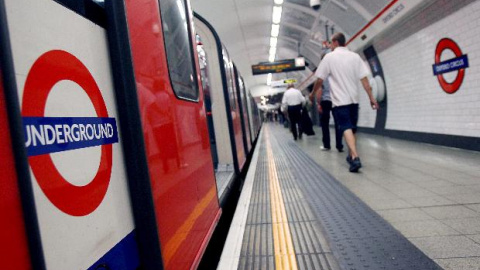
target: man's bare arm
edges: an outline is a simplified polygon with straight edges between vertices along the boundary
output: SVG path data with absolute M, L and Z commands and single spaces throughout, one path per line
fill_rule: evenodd
M 323 80 L 319 78 L 315 82 L 313 90 L 310 94 L 309 97 L 312 102 L 314 97 L 317 92 L 317 97 L 321 97 L 321 96 L 323 89 L 322 90 Z
M 378 104 L 375 98 L 376 97 L 373 97 L 372 89 L 369 82 L 367 77 L 365 77 L 361 79 L 361 82 L 369 98 L 372 109 L 374 109 L 374 110 L 379 108 Z

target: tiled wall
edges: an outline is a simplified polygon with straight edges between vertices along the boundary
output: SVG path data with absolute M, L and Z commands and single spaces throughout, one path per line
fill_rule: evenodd
M 426 133 L 480 137 L 480 6 L 480 1 L 464 0 L 438 0 L 407 20 L 402 24 L 396 26 L 373 43 L 382 65 L 385 77 L 388 101 L 386 130 L 410 131 Z M 453 40 L 460 46 L 462 53 L 468 55 L 470 67 L 466 69 L 466 74 L 462 85 L 456 93 L 448 94 L 442 90 L 436 76 L 434 76 L 432 66 L 434 62 L 436 44 L 443 38 L 449 38 Z M 372 116 L 376 114 L 369 110 L 368 99 L 361 98 L 359 126 L 371 127 Z M 455 57 L 448 49 L 442 56 L 441 61 Z M 452 81 L 456 76 L 456 71 L 445 75 L 446 79 Z

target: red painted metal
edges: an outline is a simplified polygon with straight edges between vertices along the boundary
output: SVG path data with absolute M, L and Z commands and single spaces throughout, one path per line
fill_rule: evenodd
M 218 202 L 203 99 L 200 85 L 199 102 L 193 102 L 178 99 L 174 94 L 169 77 L 162 28 L 161 18 L 158 0 L 126 0 L 127 16 L 141 116 L 156 217 L 165 269 L 189 269 L 196 266 L 205 246 L 203 244 L 218 220 L 220 210 Z M 194 48 L 198 82 L 200 82 L 196 52 Z M 196 44 L 192 35 L 192 44 Z
M 18 270 L 27 269 L 31 269 L 27 241 L 18 185 L 17 180 L 9 130 L 2 79 L 0 74 L 0 168 L 2 175 L 2 179 L 0 183 L 0 205 L 2 216 L 2 222 L 0 222 L 0 241 L 2 243 L 2 252 L 0 252 L 0 260 L 2 265 L 1 269 L 13 269 Z

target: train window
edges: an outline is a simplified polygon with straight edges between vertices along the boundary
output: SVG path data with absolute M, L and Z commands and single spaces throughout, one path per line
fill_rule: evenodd
M 188 25 L 187 11 L 186 7 L 185 0 L 161 0 L 160 5 L 164 37 L 170 78 L 174 92 L 178 98 L 194 101 L 198 101 L 198 93 L 199 91 L 196 78 L 194 56 L 192 43 Z

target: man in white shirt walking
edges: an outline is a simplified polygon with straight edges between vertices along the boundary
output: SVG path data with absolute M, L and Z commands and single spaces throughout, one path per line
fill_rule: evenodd
M 290 120 L 291 126 L 291 131 L 293 134 L 294 140 L 297 140 L 297 124 L 298 126 L 298 136 L 301 140 L 302 136 L 302 128 L 300 124 L 302 108 L 305 102 L 305 98 L 302 94 L 298 89 L 294 88 L 294 84 L 289 84 L 283 96 L 282 101 L 282 107 L 288 106 L 288 115 Z
M 369 73 L 360 56 L 356 53 L 350 51 L 345 46 L 346 41 L 345 36 L 341 33 L 336 33 L 332 38 L 332 52 L 327 54 L 320 63 L 314 75 L 318 78 L 311 94 L 312 98 L 318 89 L 319 90 L 317 95 L 321 96 L 321 87 L 324 80 L 328 77 L 329 79 L 334 118 L 338 123 L 338 128 L 343 134 L 350 152 L 347 157 L 347 161 L 350 165 L 349 172 L 357 172 L 362 166 L 356 147 L 356 141 L 355 134 L 357 126 L 358 116 L 358 91 L 357 86 L 359 79 L 370 100 L 371 106 L 374 110 L 378 108 L 378 104 L 372 93 L 372 89 L 370 85 L 367 77 Z

